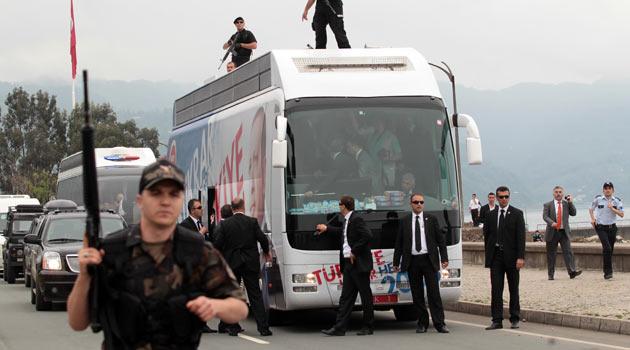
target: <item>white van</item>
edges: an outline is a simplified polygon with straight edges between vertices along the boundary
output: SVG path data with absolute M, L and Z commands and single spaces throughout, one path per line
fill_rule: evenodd
M 15 194 L 11 195 L 0 195 L 0 252 L 3 251 L 3 247 L 5 240 L 4 233 L 6 229 L 7 215 L 10 207 L 22 204 L 35 204 L 39 205 L 40 203 L 38 199 L 32 198 L 28 195 L 22 195 Z M 4 264 L 2 259 L 0 255 L 0 271 L 4 271 Z

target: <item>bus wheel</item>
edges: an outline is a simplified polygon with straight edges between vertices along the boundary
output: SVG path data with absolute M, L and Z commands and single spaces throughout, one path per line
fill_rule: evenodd
M 400 322 L 411 321 L 418 320 L 419 316 L 418 312 L 414 305 L 403 305 L 399 306 L 395 306 L 393 309 L 396 320 Z

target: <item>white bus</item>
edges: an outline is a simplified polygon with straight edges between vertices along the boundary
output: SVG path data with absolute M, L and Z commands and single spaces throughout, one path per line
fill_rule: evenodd
M 415 49 L 350 49 L 346 50 L 274 50 L 240 67 L 236 70 L 176 100 L 174 104 L 173 130 L 169 145 L 169 158 L 186 172 L 186 199 L 197 198 L 216 210 L 236 196 L 244 198 L 247 214 L 257 218 L 272 244 L 275 264 L 261 274 L 264 297 L 273 319 L 280 311 L 336 307 L 341 293 L 338 242 L 325 235 L 313 235 L 316 224 L 336 221 L 340 195 L 352 195 L 356 201 L 356 210 L 367 222 L 374 236 L 371 245 L 374 261 L 371 283 L 376 309 L 393 309 L 398 320 L 408 320 L 416 317 L 406 274 L 392 272 L 393 250 L 399 219 L 409 212 L 409 192 L 423 192 L 427 211 L 437 217 L 448 245 L 449 269 L 439 275 L 442 296 L 445 301 L 457 301 L 461 292 L 462 253 L 461 234 L 463 204 L 456 153 L 457 134 L 454 122 L 468 128 L 468 157 L 471 164 L 481 163 L 481 146 L 475 122 L 468 116 L 449 117 L 434 76 L 427 61 Z M 332 162 L 342 153 L 348 162 Z
M 100 208 L 112 210 L 124 217 L 128 224 L 135 224 L 139 222 L 139 212 L 135 205 L 135 198 L 138 191 L 139 180 L 144 167 L 156 161 L 153 151 L 149 148 L 137 148 L 116 147 L 112 148 L 95 148 L 95 158 L 97 171 Z M 84 205 L 83 189 L 82 152 L 78 152 L 63 159 L 60 164 L 57 186 L 57 199 L 68 199 L 80 206 Z

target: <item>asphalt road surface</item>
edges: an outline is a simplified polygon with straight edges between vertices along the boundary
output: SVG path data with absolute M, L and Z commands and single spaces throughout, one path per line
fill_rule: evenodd
M 571 350 L 602 349 L 630 349 L 630 337 L 621 335 L 550 326 L 523 322 L 519 330 L 486 331 L 482 329 L 489 324 L 489 318 L 449 312 L 446 316 L 450 334 L 439 334 L 432 327 L 426 334 L 415 334 L 415 322 L 396 323 L 392 312 L 376 312 L 375 333 L 371 336 L 356 337 L 355 332 L 360 328 L 361 312 L 354 312 L 350 329 L 344 337 L 328 337 L 318 332 L 322 329 L 329 328 L 334 320 L 334 311 L 302 311 L 289 314 L 284 325 L 272 327 L 273 337 L 261 337 L 256 330 L 255 323 L 251 318 L 241 324 L 246 330 L 236 338 L 223 334 L 203 334 L 200 349 L 267 349 L 316 350 L 335 349 L 354 350 L 381 349 L 386 350 L 397 349 L 480 349 L 487 350 L 534 349 Z M 65 308 L 61 305 L 48 312 L 37 312 L 31 304 L 28 290 L 21 284 L 9 285 L 0 280 L 0 350 L 15 349 L 100 349 L 102 334 L 94 334 L 89 330 L 74 333 L 67 324 Z M 209 324 L 215 329 L 218 321 L 212 320 Z

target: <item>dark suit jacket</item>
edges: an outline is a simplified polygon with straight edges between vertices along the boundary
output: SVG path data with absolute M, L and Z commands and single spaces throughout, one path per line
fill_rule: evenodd
M 181 222 L 180 225 L 190 230 L 195 232 L 199 232 L 198 228 L 193 220 L 189 215 L 188 217 Z
M 545 238 L 545 242 L 552 242 L 553 237 L 557 230 L 550 225 L 557 222 L 557 217 L 555 201 L 553 199 L 552 201 L 545 203 L 543 209 L 543 219 L 547 224 Z M 577 212 L 574 204 L 565 200 L 562 200 L 562 226 L 568 237 L 570 235 L 569 216 L 575 216 Z
M 260 256 L 257 242 L 265 253 L 269 253 L 269 243 L 267 238 L 261 229 L 256 219 L 236 212 L 233 216 L 221 222 L 220 227 L 217 231 L 215 245 L 222 253 L 231 268 L 235 269 L 243 267 L 250 271 L 260 271 Z
M 447 250 L 444 237 L 440 229 L 438 221 L 434 216 L 424 213 L 424 223 L 427 248 L 430 260 L 435 271 L 439 271 L 441 267 L 439 263 L 448 261 Z M 415 214 L 411 214 L 401 219 L 398 231 L 394 253 L 393 266 L 400 266 L 401 271 L 404 272 L 409 268 L 412 256 L 411 252 L 412 244 L 412 219 Z
M 193 219 L 189 216 L 181 222 L 180 225 L 190 230 L 195 232 L 199 232 L 199 230 Z M 212 232 L 209 227 L 208 229 L 208 233 L 204 235 L 204 240 L 212 242 L 212 238 L 211 234 Z
M 349 219 L 347 230 L 347 239 L 352 253 L 356 258 L 355 265 L 360 272 L 370 272 L 373 268 L 373 264 L 372 253 L 370 247 L 370 241 L 373 235 L 363 219 L 353 212 Z M 340 263 L 342 272 L 345 264 L 345 260 L 343 254 L 343 227 L 329 225 L 326 232 L 329 234 L 337 235 L 339 240 L 340 258 Z M 344 219 L 341 215 L 340 219 Z
M 314 190 L 321 191 L 330 191 L 332 186 L 336 181 L 341 180 L 354 179 L 357 175 L 357 164 L 353 157 L 350 156 L 344 152 L 342 152 L 333 159 L 327 174 L 319 183 Z
M 505 218 L 503 234 L 503 252 L 506 263 L 510 266 L 515 266 L 517 259 L 524 259 L 525 253 L 525 223 L 522 211 L 513 206 L 509 206 Z M 490 268 L 495 251 L 498 235 L 498 214 L 501 207 L 497 206 L 487 214 L 483 229 L 485 250 L 485 267 Z
M 479 217 L 480 222 L 484 224 L 485 225 L 486 216 L 487 216 L 490 211 L 490 209 L 489 204 L 485 204 L 480 208 Z M 495 201 L 495 209 L 498 205 Z

